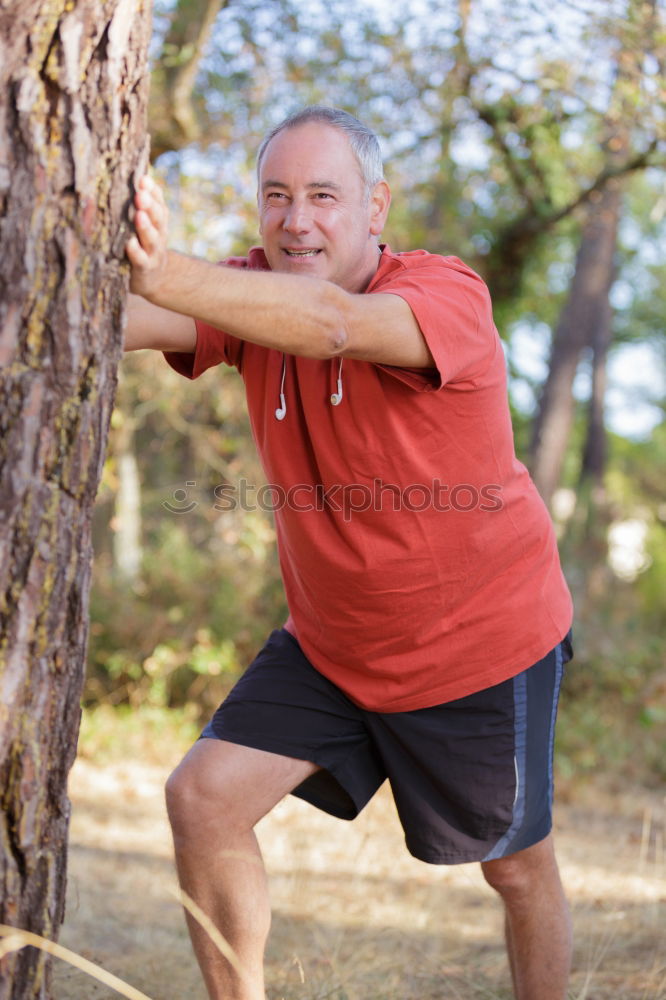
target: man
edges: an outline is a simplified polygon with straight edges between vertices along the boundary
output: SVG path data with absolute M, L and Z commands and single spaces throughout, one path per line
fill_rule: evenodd
M 353 818 L 388 775 L 411 854 L 431 864 L 480 860 L 486 878 L 504 900 L 510 968 L 517 1000 L 563 1000 L 572 950 L 570 924 L 550 837 L 553 731 L 562 665 L 568 657 L 571 608 L 548 516 L 513 448 L 502 353 L 484 283 L 460 261 L 417 251 L 399 255 L 378 244 L 391 201 L 375 136 L 345 112 L 315 106 L 286 120 L 269 135 L 258 152 L 259 214 L 263 246 L 221 267 L 166 251 L 166 211 L 158 187 L 144 178 L 136 197 L 136 235 L 128 243 L 133 293 L 125 346 L 159 348 L 178 371 L 192 378 L 222 361 L 237 366 L 245 382 L 253 431 L 268 479 L 287 500 L 275 514 L 279 553 L 291 618 L 275 632 L 167 784 L 167 798 L 181 886 L 214 921 L 236 953 L 240 966 L 228 963 L 198 926 L 189 920 L 193 944 L 211 999 L 264 999 L 262 960 L 270 918 L 264 871 L 252 828 L 286 793 L 293 792 L 338 817 Z

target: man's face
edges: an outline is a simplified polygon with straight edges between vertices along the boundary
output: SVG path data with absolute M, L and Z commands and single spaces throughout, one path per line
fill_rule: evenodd
M 272 270 L 326 279 L 351 292 L 362 292 L 379 266 L 376 239 L 383 227 L 390 199 L 388 188 L 382 181 L 368 197 L 358 164 L 345 134 L 338 129 L 321 122 L 310 122 L 281 131 L 269 143 L 261 163 L 258 194 L 260 226 L 265 253 Z

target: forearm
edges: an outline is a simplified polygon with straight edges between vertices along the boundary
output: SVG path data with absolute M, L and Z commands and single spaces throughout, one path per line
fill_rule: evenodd
M 241 339 L 296 355 L 317 358 L 326 358 L 341 352 L 347 341 L 344 300 L 349 294 L 329 282 L 313 278 L 270 272 L 258 272 L 220 266 L 169 250 L 160 281 L 145 293 L 150 302 L 164 309 L 194 317 Z
M 127 348 L 150 347 L 163 350 L 193 352 L 196 347 L 195 318 L 243 340 L 294 355 L 319 359 L 340 356 L 394 366 L 428 368 L 435 363 L 409 304 L 397 294 L 353 294 L 329 280 L 278 271 L 260 271 L 220 266 L 167 250 L 167 226 L 168 214 L 160 189 L 146 176 L 139 183 L 135 201 L 135 235 L 129 238 L 125 250 L 132 266 L 130 289 L 146 301 L 138 306 L 128 326 Z
M 194 320 L 190 317 L 170 311 L 148 301 L 140 295 L 130 293 L 127 304 L 126 323 L 124 338 L 124 352 L 148 348 L 164 351 L 195 352 L 196 344 L 196 329 Z
M 125 353 L 132 351 L 149 347 L 150 312 L 156 308 L 140 296 L 130 293 L 127 300 L 126 321 L 123 345 Z

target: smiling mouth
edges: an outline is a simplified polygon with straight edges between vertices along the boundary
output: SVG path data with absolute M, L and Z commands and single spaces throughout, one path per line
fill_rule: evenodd
M 286 249 L 288 248 L 283 248 L 286 255 L 293 258 L 302 258 L 313 257 L 319 254 L 322 251 L 319 249 L 312 249 L 300 251 L 292 250 Z

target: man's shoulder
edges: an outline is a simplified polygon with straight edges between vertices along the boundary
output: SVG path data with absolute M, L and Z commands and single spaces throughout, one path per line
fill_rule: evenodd
M 457 280 L 479 282 L 483 285 L 483 279 L 468 265 L 456 256 L 432 253 L 424 249 L 394 252 L 387 246 L 383 248 L 382 260 L 375 285 L 383 283 L 401 275 L 417 277 L 426 275 L 455 281 Z

